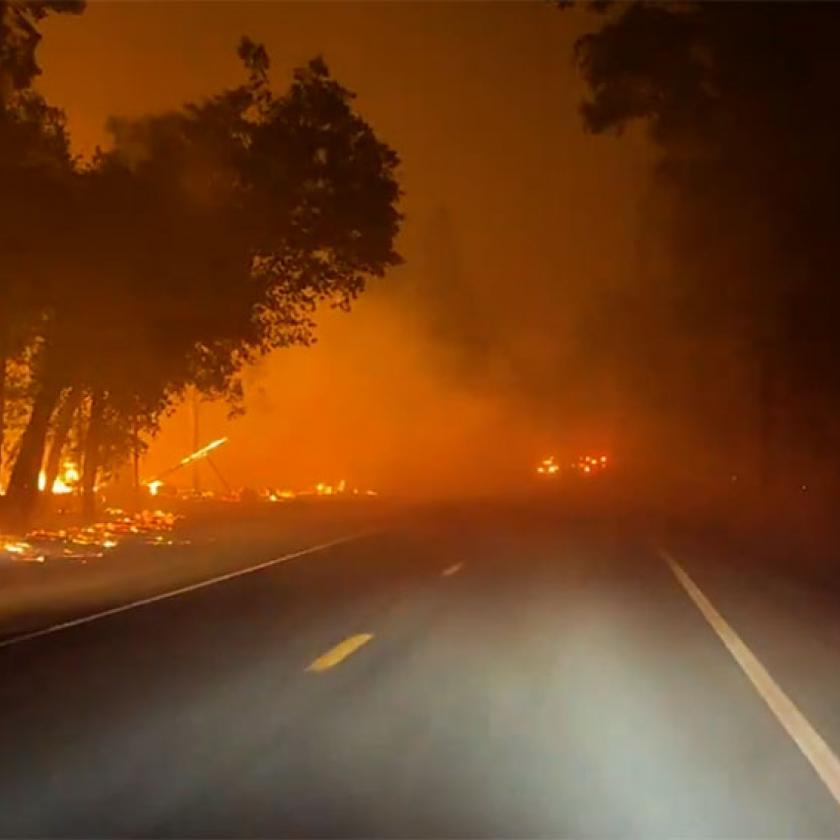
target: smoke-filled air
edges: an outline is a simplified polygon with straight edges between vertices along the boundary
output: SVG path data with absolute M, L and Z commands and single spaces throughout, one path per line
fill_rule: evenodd
M 840 363 L 840 3 L 680 0 L 310 0 L 0 0 L 0 837 L 297 838 L 840 837 Z
M 197 29 L 190 6 L 167 8 L 153 4 L 92 4 L 80 19 L 56 16 L 45 23 L 38 89 L 66 111 L 73 152 L 86 157 L 128 141 L 113 127 L 180 108 L 244 81 L 235 48 L 240 34 L 252 34 L 268 51 L 271 83 L 282 91 L 295 67 L 320 54 L 336 78 L 358 95 L 353 104 L 382 139 L 398 153 L 400 231 L 394 245 L 403 263 L 372 279 L 347 313 L 322 304 L 313 312 L 315 345 L 280 349 L 250 364 L 242 374 L 242 415 L 230 420 L 227 404 L 200 399 L 199 442 L 229 437 L 215 458 L 232 486 L 300 488 L 343 479 L 360 487 L 412 495 L 480 494 L 531 481 L 534 464 L 551 451 L 569 457 L 581 450 L 618 450 L 631 444 L 621 416 L 622 374 L 605 366 L 603 324 L 640 268 L 640 208 L 644 205 L 650 154 L 641 135 L 622 140 L 586 137 L 576 107 L 586 91 L 572 60 L 573 43 L 590 22 L 588 14 L 512 4 L 419 6 L 351 4 L 324 10 L 303 5 L 216 3 L 205 6 Z M 141 459 L 143 478 L 154 477 L 194 447 L 193 398 L 164 421 Z M 130 42 L 105 33 L 133 32 Z M 209 472 L 205 489 L 221 489 Z M 190 485 L 187 471 L 172 480 Z

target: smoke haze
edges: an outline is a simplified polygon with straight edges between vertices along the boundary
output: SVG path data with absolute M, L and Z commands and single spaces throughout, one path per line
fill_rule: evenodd
M 230 436 L 216 461 L 234 485 L 296 487 L 343 477 L 357 486 L 435 493 L 478 492 L 523 480 L 541 457 L 589 448 L 617 453 L 633 448 L 625 421 L 628 395 L 615 363 L 604 364 L 603 342 L 617 341 L 599 333 L 604 312 L 623 304 L 641 263 L 640 218 L 649 176 L 650 151 L 639 134 L 616 140 L 584 135 L 577 111 L 584 89 L 571 62 L 574 39 L 593 21 L 577 11 L 561 13 L 542 3 L 444 4 L 141 3 L 90 4 L 83 22 L 57 17 L 45 25 L 40 86 L 50 100 L 65 108 L 80 155 L 109 142 L 104 126 L 110 115 L 136 116 L 177 106 L 242 80 L 234 48 L 243 33 L 266 43 L 275 87 L 285 87 L 292 68 L 321 53 L 338 80 L 358 94 L 358 110 L 400 155 L 405 225 L 398 246 L 406 264 L 369 288 L 350 313 L 321 312 L 317 346 L 280 351 L 247 374 L 246 416 L 228 421 L 224 406 L 205 406 L 201 413 L 200 440 Z M 184 408 L 168 421 L 142 465 L 145 477 L 153 476 L 192 448 L 192 420 Z

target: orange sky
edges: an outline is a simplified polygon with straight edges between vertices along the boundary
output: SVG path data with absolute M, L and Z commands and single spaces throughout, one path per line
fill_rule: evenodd
M 278 352 L 248 375 L 247 416 L 227 423 L 223 408 L 209 407 L 202 414 L 202 440 L 225 434 L 232 440 L 216 457 L 232 484 L 295 486 L 343 477 L 363 486 L 470 489 L 506 482 L 551 448 L 606 443 L 613 420 L 584 405 L 569 405 L 568 379 L 582 375 L 570 327 L 593 290 L 622 281 L 634 256 L 635 217 L 648 162 L 643 142 L 584 136 L 576 110 L 583 91 L 570 62 L 573 38 L 590 19 L 582 12 L 558 12 L 544 3 L 399 3 L 92 2 L 82 17 L 55 17 L 45 24 L 40 86 L 49 99 L 67 110 L 76 148 L 82 154 L 107 141 L 103 125 L 110 114 L 134 115 L 174 107 L 241 80 L 234 48 L 243 33 L 267 44 L 275 85 L 284 87 L 291 68 L 321 53 L 340 82 L 358 92 L 358 109 L 401 155 L 406 223 L 398 246 L 407 264 L 370 289 L 351 315 L 323 314 L 317 347 Z M 191 448 L 191 426 L 182 412 L 169 422 L 147 456 L 143 473 L 151 475 Z M 482 336 L 478 350 L 465 351 L 474 335 Z

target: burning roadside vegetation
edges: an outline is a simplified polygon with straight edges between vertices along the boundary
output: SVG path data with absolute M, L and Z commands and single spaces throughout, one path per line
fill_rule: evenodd
M 115 507 L 105 511 L 105 518 L 101 521 L 89 524 L 72 525 L 62 528 L 41 528 L 30 531 L 22 537 L 0 535 L 0 563 L 74 560 L 83 562 L 103 557 L 118 546 L 128 544 L 161 547 L 187 544 L 187 540 L 177 539 L 173 533 L 177 522 L 185 517 L 180 514 L 159 510 L 144 510 L 131 514 Z
M 191 541 L 178 536 L 178 524 L 186 524 L 191 514 L 196 513 L 215 503 L 228 507 L 268 506 L 277 503 L 311 500 L 368 499 L 379 496 L 376 490 L 351 487 L 345 479 L 332 482 L 320 482 L 300 490 L 267 488 L 259 489 L 228 489 L 223 492 L 176 487 L 157 480 L 145 484 L 148 498 L 162 506 L 131 512 L 118 507 L 105 507 L 101 518 L 93 522 L 78 521 L 72 504 L 76 496 L 72 487 L 65 492 L 64 484 L 52 494 L 61 497 L 62 505 L 48 523 L 20 534 L 0 534 L 0 564 L 76 561 L 83 563 L 104 558 L 117 548 L 132 546 L 159 548 L 188 545 Z

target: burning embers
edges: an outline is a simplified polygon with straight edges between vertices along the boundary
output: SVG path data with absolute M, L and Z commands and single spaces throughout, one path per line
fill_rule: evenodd
M 44 560 L 75 559 L 83 560 L 101 557 L 121 544 L 137 544 L 153 546 L 167 546 L 184 544 L 184 540 L 176 540 L 173 535 L 174 528 L 180 517 L 173 513 L 157 510 L 144 510 L 134 514 L 129 514 L 119 509 L 109 509 L 108 518 L 101 522 L 58 529 L 40 529 L 30 532 L 22 539 L 14 537 L 0 537 L 0 559 L 15 562 L 44 562 Z

